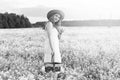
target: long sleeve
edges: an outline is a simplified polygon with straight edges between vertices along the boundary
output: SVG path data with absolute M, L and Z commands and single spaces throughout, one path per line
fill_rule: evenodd
M 53 50 L 52 39 L 51 34 L 52 36 L 52 27 L 53 27 L 51 22 L 48 22 L 46 25 L 47 34 L 49 39 L 49 44 L 51 48 L 52 52 Z

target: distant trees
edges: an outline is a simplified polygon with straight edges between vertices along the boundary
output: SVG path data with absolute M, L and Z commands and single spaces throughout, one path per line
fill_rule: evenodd
M 46 21 L 42 21 L 44 22 L 37 22 L 32 25 L 35 27 L 40 27 L 44 29 L 45 27 Z
M 32 25 L 29 20 L 28 18 L 23 15 L 18 15 L 14 13 L 10 13 L 10 14 L 6 12 L 7 13 L 0 13 L 0 28 L 25 28 L 32 27 Z

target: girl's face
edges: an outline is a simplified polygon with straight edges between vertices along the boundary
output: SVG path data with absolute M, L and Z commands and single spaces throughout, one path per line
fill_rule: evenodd
M 50 21 L 54 23 L 59 21 L 60 19 L 60 15 L 58 14 L 53 14 L 55 15 L 51 16 Z

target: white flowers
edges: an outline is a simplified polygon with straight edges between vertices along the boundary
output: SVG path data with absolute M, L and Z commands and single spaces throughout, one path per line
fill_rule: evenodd
M 72 66 L 73 70 L 71 68 L 71 72 L 70 71 L 66 69 L 66 71 L 71 73 L 74 72 L 73 74 L 77 75 L 77 77 L 83 78 L 87 78 L 84 76 L 85 74 L 88 76 L 91 78 L 94 76 L 94 77 L 98 77 L 102 79 L 104 79 L 108 78 L 112 80 L 116 80 L 120 78 L 120 67 L 119 69 L 120 61 L 120 36 L 118 31 L 113 29 L 114 30 L 105 28 L 99 30 L 96 28 L 97 31 L 92 30 L 92 28 L 64 28 L 65 30 L 64 35 L 63 33 L 62 38 L 60 41 L 60 52 L 61 50 L 64 66 L 66 68 L 70 68 L 70 66 Z M 1 32 L 0 37 L 0 80 L 2 80 L 2 76 L 7 76 L 8 80 L 16 80 L 14 79 L 23 80 L 35 80 L 36 74 L 40 78 L 44 80 L 44 75 L 38 74 L 38 72 L 40 69 L 43 62 L 42 60 L 44 55 L 43 50 L 44 45 L 43 44 L 45 39 L 44 35 L 44 31 L 41 29 L 36 28 L 34 29 L 27 29 L 21 30 L 19 29 L 13 32 L 13 30 L 8 30 Z M 6 66 L 10 67 L 10 70 L 6 71 Z M 97 75 L 93 74 L 97 71 L 98 71 Z M 72 80 L 72 75 L 68 78 Z M 89 70 L 93 69 L 93 73 Z M 77 69 L 79 71 L 74 71 Z M 86 73 L 90 72 L 89 74 L 86 74 Z M 4 75 L 2 74 L 7 74 L 8 75 Z

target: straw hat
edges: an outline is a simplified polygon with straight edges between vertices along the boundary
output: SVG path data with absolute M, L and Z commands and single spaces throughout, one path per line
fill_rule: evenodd
M 47 17 L 49 21 L 50 17 L 54 15 L 55 14 L 59 14 L 60 15 L 60 19 L 63 20 L 64 18 L 64 13 L 62 11 L 58 10 L 52 10 L 48 12 Z

